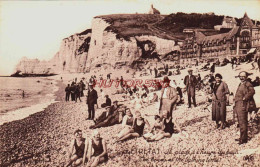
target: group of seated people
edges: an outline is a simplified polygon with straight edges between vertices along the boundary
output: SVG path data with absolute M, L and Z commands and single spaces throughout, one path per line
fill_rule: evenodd
M 124 116 L 124 120 L 122 123 L 122 129 L 117 136 L 117 142 L 119 141 L 123 141 L 130 138 L 137 137 L 141 137 L 141 136 L 149 142 L 156 141 L 160 140 L 166 137 L 171 137 L 174 132 L 174 124 L 180 133 L 182 131 L 176 122 L 175 119 L 173 119 L 169 112 L 165 110 L 161 112 L 161 116 L 157 115 L 154 116 L 155 120 L 155 122 L 153 126 L 151 126 L 147 120 L 140 115 L 142 114 L 138 111 L 135 112 L 135 117 L 133 117 L 130 110 L 127 110 L 125 118 Z M 144 127 L 147 126 L 148 132 L 144 134 Z
M 121 129 L 118 134 L 115 134 L 116 142 L 122 142 L 128 139 L 136 137 L 143 137 L 148 142 L 157 141 L 167 137 L 171 137 L 174 132 L 175 125 L 179 132 L 182 132 L 176 121 L 172 116 L 169 111 L 164 110 L 160 112 L 160 115 L 154 115 L 155 123 L 151 126 L 147 119 L 144 118 L 138 110 L 133 115 L 130 109 L 123 105 L 119 105 L 116 100 L 111 107 L 106 107 L 106 111 L 103 112 L 95 121 L 95 125 L 89 127 L 91 129 L 110 126 L 122 123 Z M 99 164 L 108 160 L 107 148 L 105 140 L 101 138 L 99 132 L 96 130 L 94 130 L 91 139 L 86 139 L 82 137 L 82 130 L 76 130 L 74 134 L 74 138 L 71 143 L 70 147 L 68 164 L 67 162 L 66 167 L 71 165 L 76 166 L 86 162 L 86 166 L 96 166 Z M 151 116 L 150 114 L 145 116 Z M 145 134 L 145 128 L 147 129 Z
M 74 138 L 71 142 L 70 147 L 68 160 L 66 166 L 65 164 L 66 167 L 71 166 L 78 166 L 82 164 L 83 164 L 84 166 L 86 161 L 86 167 L 94 167 L 101 163 L 108 161 L 107 145 L 105 139 L 101 138 L 100 134 L 97 130 L 93 131 L 92 137 L 90 139 L 88 138 L 83 138 L 82 131 L 83 130 L 77 129 L 74 133 Z

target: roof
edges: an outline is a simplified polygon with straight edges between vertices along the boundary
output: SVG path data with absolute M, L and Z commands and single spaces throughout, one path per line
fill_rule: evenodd
M 200 32 L 196 32 L 195 34 L 196 42 L 200 44 L 204 43 L 205 42 L 209 42 L 218 40 L 219 41 L 223 40 L 224 38 L 227 39 L 231 39 L 238 31 L 239 27 L 235 27 L 233 28 L 229 31 L 230 32 L 218 34 L 209 36 L 205 36 L 204 34 Z
M 196 42 L 199 44 L 201 44 L 205 37 L 207 37 L 202 33 L 200 32 L 196 32 L 195 34 Z
M 245 13 L 240 26 L 243 26 L 244 22 L 247 22 L 250 27 L 254 26 L 253 22 L 252 21 L 248 16 L 247 13 Z

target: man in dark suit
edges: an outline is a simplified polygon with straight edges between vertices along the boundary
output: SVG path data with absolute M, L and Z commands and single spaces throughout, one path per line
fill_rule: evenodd
M 105 119 L 101 121 L 98 121 L 95 123 L 96 124 L 91 126 L 88 128 L 93 129 L 103 127 L 113 126 L 113 125 L 121 123 L 124 115 L 125 113 L 126 106 L 120 105 L 122 106 L 119 106 L 117 101 L 115 101 L 113 106 L 110 107 L 110 109 L 107 114 L 108 115 Z
M 187 93 L 188 97 L 188 104 L 190 109 L 191 107 L 191 97 L 193 100 L 194 107 L 196 107 L 195 90 L 195 87 L 197 83 L 197 80 L 195 76 L 193 75 L 192 74 L 192 69 L 189 69 L 188 71 L 189 75 L 185 76 L 184 83 L 186 86 Z
M 70 84 L 68 84 L 68 85 L 65 89 L 66 95 L 65 100 L 68 101 L 69 101 L 70 91 Z
M 247 82 L 248 73 L 244 71 L 242 71 L 241 73 L 240 71 L 239 77 L 241 81 L 237 89 L 234 100 L 235 102 L 234 111 L 237 115 L 240 131 L 240 138 L 235 140 L 239 141 L 238 145 L 239 144 L 242 144 L 247 143 L 248 137 L 248 121 L 247 117 L 248 115 L 248 111 L 251 106 L 251 103 L 254 107 L 255 105 L 255 103 L 253 97 L 255 93 L 255 91 L 252 85 L 248 80 Z
M 94 120 L 95 114 L 95 104 L 97 107 L 97 101 L 98 97 L 97 92 L 94 88 L 93 90 L 93 83 L 90 82 L 89 84 L 89 88 L 87 98 L 88 111 L 89 115 L 88 114 L 88 119 L 91 120 L 91 119 Z

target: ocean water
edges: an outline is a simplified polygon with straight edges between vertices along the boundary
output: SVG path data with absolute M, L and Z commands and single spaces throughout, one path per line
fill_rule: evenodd
M 55 98 L 54 93 L 58 88 L 57 88 L 55 80 L 44 77 L 21 78 L 7 77 L 0 77 L 0 125 L 4 124 L 3 123 L 25 118 L 31 114 L 41 111 L 50 104 L 55 102 Z M 24 98 L 23 95 L 23 90 L 24 92 Z

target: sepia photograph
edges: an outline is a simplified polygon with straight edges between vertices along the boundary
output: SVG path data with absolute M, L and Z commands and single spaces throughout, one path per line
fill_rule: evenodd
M 0 0 L 0 167 L 147 167 L 260 167 L 260 4 L 260 0 Z

